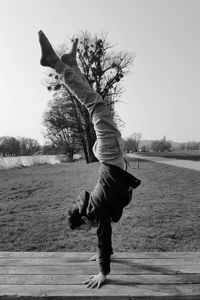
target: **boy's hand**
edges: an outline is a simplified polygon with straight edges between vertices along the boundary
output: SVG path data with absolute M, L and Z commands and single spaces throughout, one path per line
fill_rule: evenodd
M 97 286 L 97 288 L 101 288 L 99 287 L 103 284 L 102 283 L 106 281 L 106 275 L 104 275 L 101 273 L 97 274 L 99 275 L 94 275 L 89 277 L 88 280 L 85 281 L 84 284 L 87 284 L 87 288 L 93 288 Z

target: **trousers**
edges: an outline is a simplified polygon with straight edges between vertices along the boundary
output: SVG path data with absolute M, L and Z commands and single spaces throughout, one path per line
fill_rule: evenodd
M 124 161 L 123 157 L 124 153 L 123 146 L 123 142 L 121 136 L 121 134 L 114 123 L 113 118 L 110 112 L 102 98 L 97 92 L 92 89 L 87 81 L 84 76 L 78 68 L 71 68 L 66 66 L 61 76 L 61 80 L 70 91 L 77 99 L 80 103 L 86 107 L 89 112 L 94 128 L 96 135 L 96 141 L 93 147 L 93 151 L 95 156 L 101 163 L 105 163 L 117 166 L 124 169 Z

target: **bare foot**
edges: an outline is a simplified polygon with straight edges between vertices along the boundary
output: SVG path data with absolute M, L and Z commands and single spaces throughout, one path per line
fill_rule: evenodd
M 71 68 L 76 68 L 78 67 L 76 59 L 76 55 L 77 49 L 78 39 L 75 39 L 75 41 L 73 43 L 71 51 L 69 53 L 65 54 L 61 57 L 61 61 Z
M 97 254 L 93 255 L 91 258 L 90 256 L 90 261 L 99 261 L 98 255 Z M 113 254 L 111 254 L 111 258 L 113 258 Z
M 38 33 L 39 37 L 40 47 L 41 45 L 42 56 L 40 62 L 41 65 L 46 67 L 50 67 L 54 69 L 56 65 L 57 65 L 60 60 L 60 59 L 55 52 L 49 41 L 46 36 L 41 29 Z
M 93 255 L 90 259 L 90 261 L 99 261 L 98 256 L 96 253 L 95 255 Z

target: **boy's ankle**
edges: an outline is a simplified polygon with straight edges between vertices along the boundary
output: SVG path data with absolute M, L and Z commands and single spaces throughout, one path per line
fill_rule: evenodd
M 73 69 L 77 69 L 78 67 L 78 66 L 76 58 L 77 51 L 78 39 L 75 39 L 72 45 L 71 51 L 70 52 L 63 55 L 62 54 L 61 61 L 69 67 Z
M 63 64 L 61 60 L 59 60 L 55 63 L 54 68 L 54 70 L 59 74 L 64 74 L 64 73 L 67 68 L 67 67 L 64 63 Z

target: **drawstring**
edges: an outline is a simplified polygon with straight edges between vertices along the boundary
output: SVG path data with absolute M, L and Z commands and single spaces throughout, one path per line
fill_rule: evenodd
M 128 168 L 130 168 L 130 163 L 127 161 L 125 157 L 123 157 L 123 159 L 125 163 L 125 169 L 127 172 Z

